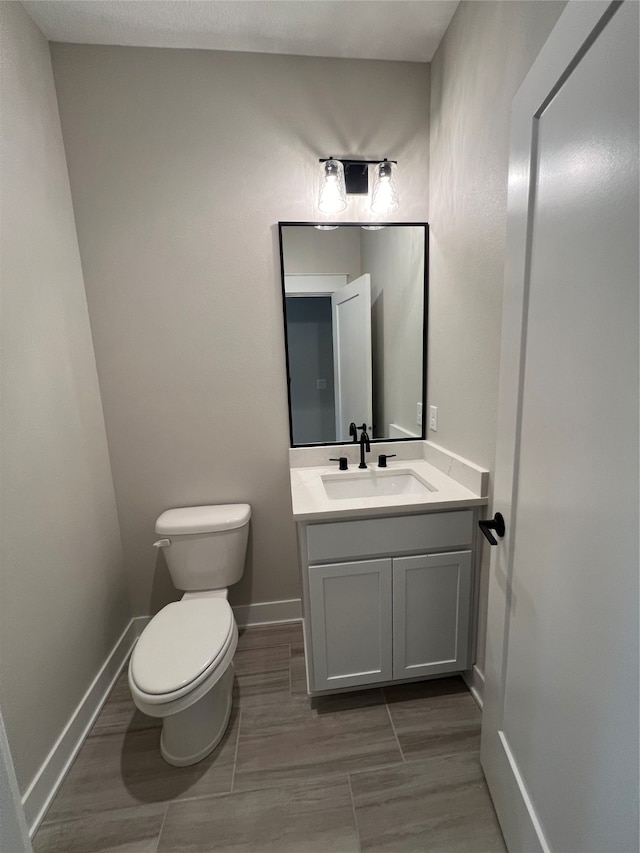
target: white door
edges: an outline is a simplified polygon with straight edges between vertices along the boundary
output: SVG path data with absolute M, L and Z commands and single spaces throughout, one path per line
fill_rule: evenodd
M 639 399 L 638 292 L 638 35 L 638 2 L 610 3 L 569 3 L 513 104 L 498 439 L 494 508 L 506 518 L 506 535 L 492 551 L 481 760 L 510 852 L 627 853 L 638 850 L 638 484 Z
M 371 338 L 371 295 L 370 274 L 364 274 L 332 294 L 332 311 L 334 354 L 334 382 L 336 402 L 336 441 L 349 441 L 349 424 L 354 421 L 360 426 L 364 421 L 370 428 L 372 424 L 372 361 Z

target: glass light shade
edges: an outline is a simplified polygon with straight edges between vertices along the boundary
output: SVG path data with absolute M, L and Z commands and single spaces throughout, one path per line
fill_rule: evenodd
M 395 179 L 395 164 L 385 160 L 376 166 L 374 184 L 372 193 L 371 210 L 377 214 L 386 214 L 395 211 L 399 206 L 399 196 Z
M 338 213 L 343 211 L 347 205 L 344 171 L 344 165 L 338 160 L 331 159 L 322 164 L 323 170 L 321 179 L 318 206 L 319 210 L 325 213 Z

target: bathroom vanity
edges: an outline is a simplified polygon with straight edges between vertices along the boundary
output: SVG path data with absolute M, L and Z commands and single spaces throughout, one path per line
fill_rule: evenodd
M 473 667 L 477 602 L 478 513 L 487 502 L 489 473 L 426 440 L 424 418 L 427 358 L 428 232 L 427 223 L 389 223 L 382 227 L 364 223 L 288 223 L 279 223 L 291 446 L 290 457 L 292 507 L 298 530 L 308 693 L 312 695 L 462 672 Z M 360 433 L 360 444 L 347 442 Z
M 292 505 L 298 529 L 303 595 L 303 614 L 308 691 L 311 695 L 462 672 L 472 667 L 475 649 L 477 523 L 479 511 L 487 502 L 488 473 L 424 441 L 392 445 L 398 456 L 384 470 L 373 462 L 362 472 L 350 461 L 349 472 L 338 472 L 335 466 L 312 464 L 326 448 L 293 449 L 291 473 Z

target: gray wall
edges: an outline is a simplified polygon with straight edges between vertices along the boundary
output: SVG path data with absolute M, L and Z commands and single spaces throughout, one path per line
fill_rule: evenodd
M 430 199 L 431 249 L 428 402 L 438 406 L 438 433 L 427 431 L 428 438 L 488 469 L 494 470 L 501 317 L 504 266 L 510 113 L 511 100 L 565 6 L 564 2 L 461 2 L 431 65 L 431 170 Z M 479 666 L 483 666 L 489 553 L 485 545 L 482 569 L 478 652 Z
M 361 275 L 360 239 L 360 230 L 355 228 L 340 228 L 328 231 L 320 231 L 309 226 L 287 226 L 283 231 L 283 250 L 287 274 L 346 274 L 349 282 Z M 317 215 L 315 219 L 323 218 Z
M 337 60 L 253 54 L 58 44 L 51 47 L 122 531 L 135 613 L 148 613 L 173 594 L 162 559 L 151 547 L 155 517 L 167 507 L 246 500 L 254 509 L 246 577 L 230 592 L 234 604 L 299 597 L 296 534 L 291 516 L 288 469 L 288 423 L 280 276 L 276 222 L 317 220 L 318 157 L 332 155 L 389 156 L 402 163 L 402 204 L 397 220 L 425 220 L 427 208 L 429 71 L 420 64 Z M 355 196 L 340 220 L 372 219 L 364 198 Z
M 66 166 L 48 46 L 19 3 L 0 4 L 2 66 L 0 164 L 2 228 L 0 234 L 2 305 L 1 332 L 2 395 L 0 468 L 2 521 L 0 566 L 0 700 L 20 787 L 23 793 L 128 622 L 129 612 L 118 522 Z

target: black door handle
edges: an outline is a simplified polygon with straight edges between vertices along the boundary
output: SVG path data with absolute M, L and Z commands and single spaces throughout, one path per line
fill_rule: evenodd
M 496 545 L 499 544 L 491 532 L 494 529 L 496 533 L 501 539 L 505 534 L 505 524 L 504 519 L 501 513 L 496 512 L 493 519 L 485 520 L 479 520 L 478 524 L 482 532 L 491 545 Z

